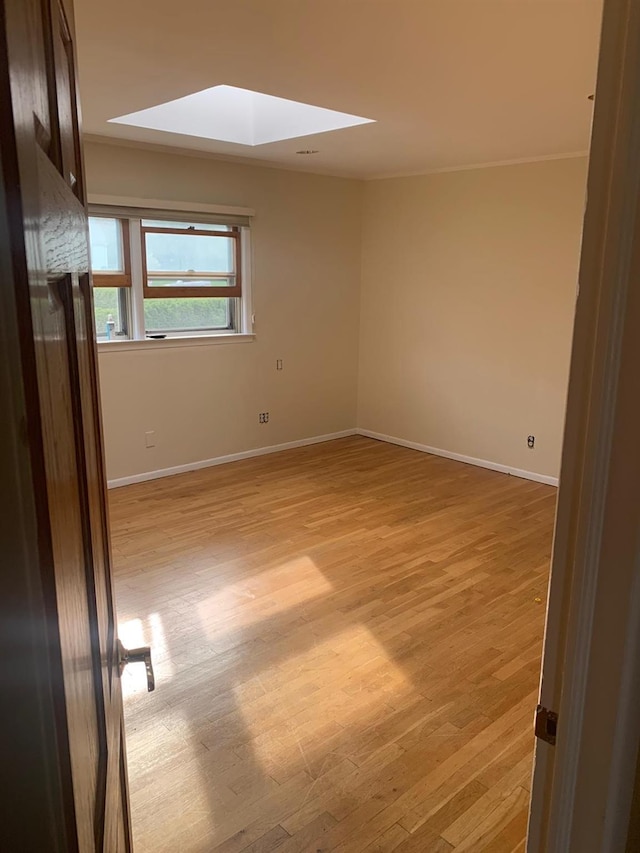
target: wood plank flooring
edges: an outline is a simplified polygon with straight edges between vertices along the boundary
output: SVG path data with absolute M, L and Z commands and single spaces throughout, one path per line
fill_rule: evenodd
M 143 668 L 129 667 L 123 678 L 135 853 L 330 853 L 442 853 L 472 851 L 523 853 L 533 741 L 532 722 L 536 701 L 556 489 L 360 437 L 354 437 L 114 490 L 110 497 L 120 635 L 125 645 L 152 644 L 156 672 L 157 692 L 146 694 Z

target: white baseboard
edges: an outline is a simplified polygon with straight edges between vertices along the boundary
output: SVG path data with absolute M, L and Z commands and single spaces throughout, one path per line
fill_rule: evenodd
M 232 462 L 274 453 L 333 440 L 354 435 L 359 432 L 355 429 L 350 429 L 332 433 L 293 441 L 271 446 L 264 447 L 185 464 L 168 468 L 151 471 L 111 480 L 107 484 L 109 489 L 116 488 L 133 484 L 174 475 L 204 468 L 216 466 Z
M 363 436 L 412 449 L 418 451 L 446 458 L 518 477 L 555 486 L 558 486 L 558 478 L 508 466 L 493 462 L 463 455 L 364 429 L 349 429 L 337 432 L 250 450 L 213 458 L 115 479 L 108 481 L 108 488 L 116 488 L 133 484 L 233 462 L 333 440 L 358 434 Z
M 433 455 L 442 457 L 526 479 L 558 487 L 559 478 L 507 466 L 493 462 L 463 455 L 387 435 L 364 429 L 356 429 L 357 434 L 374 439 L 398 445 Z

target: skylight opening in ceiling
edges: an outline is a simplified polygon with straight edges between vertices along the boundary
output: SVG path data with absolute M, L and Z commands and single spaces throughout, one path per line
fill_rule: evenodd
M 175 100 L 109 120 L 114 123 L 251 146 L 256 146 L 371 123 L 376 120 L 361 117 L 226 85 L 219 85 Z

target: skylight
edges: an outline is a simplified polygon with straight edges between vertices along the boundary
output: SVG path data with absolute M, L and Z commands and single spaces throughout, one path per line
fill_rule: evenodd
M 109 120 L 115 123 L 227 142 L 255 146 L 370 123 L 374 120 L 226 85 L 219 85 L 175 100 Z

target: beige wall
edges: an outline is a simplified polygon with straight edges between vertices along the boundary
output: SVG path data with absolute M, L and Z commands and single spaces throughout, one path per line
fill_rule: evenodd
M 355 181 L 220 162 L 212 159 L 168 154 L 146 149 L 88 143 L 85 150 L 88 190 L 92 193 L 245 206 L 256 209 L 252 237 L 253 259 L 253 307 L 256 317 L 256 340 L 252 343 L 100 353 L 99 359 L 108 477 L 116 479 L 252 449 L 353 428 L 356 420 L 362 185 Z M 147 450 L 144 438 L 146 430 L 155 430 L 157 446 Z M 270 423 L 259 426 L 258 412 L 270 411 Z M 284 370 L 275 371 L 276 358 L 283 358 Z
M 99 353 L 109 480 L 117 479 L 262 447 L 358 427 L 407 441 L 552 477 L 558 474 L 586 172 L 586 159 L 572 159 L 363 183 L 121 146 L 87 143 L 86 152 L 88 188 L 93 193 L 246 206 L 256 209 L 253 234 L 255 341 L 251 343 Z M 145 431 L 156 430 L 156 448 L 145 448 Z M 258 411 L 270 411 L 270 424 L 258 425 Z M 525 446 L 528 434 L 536 435 L 536 449 Z M 284 371 L 275 371 L 276 358 L 284 359 Z
M 575 296 L 586 174 L 586 159 L 580 158 L 369 182 L 364 188 L 358 427 L 444 450 L 550 476 L 558 475 Z M 536 435 L 536 448 L 529 451 L 525 440 L 530 433 Z

